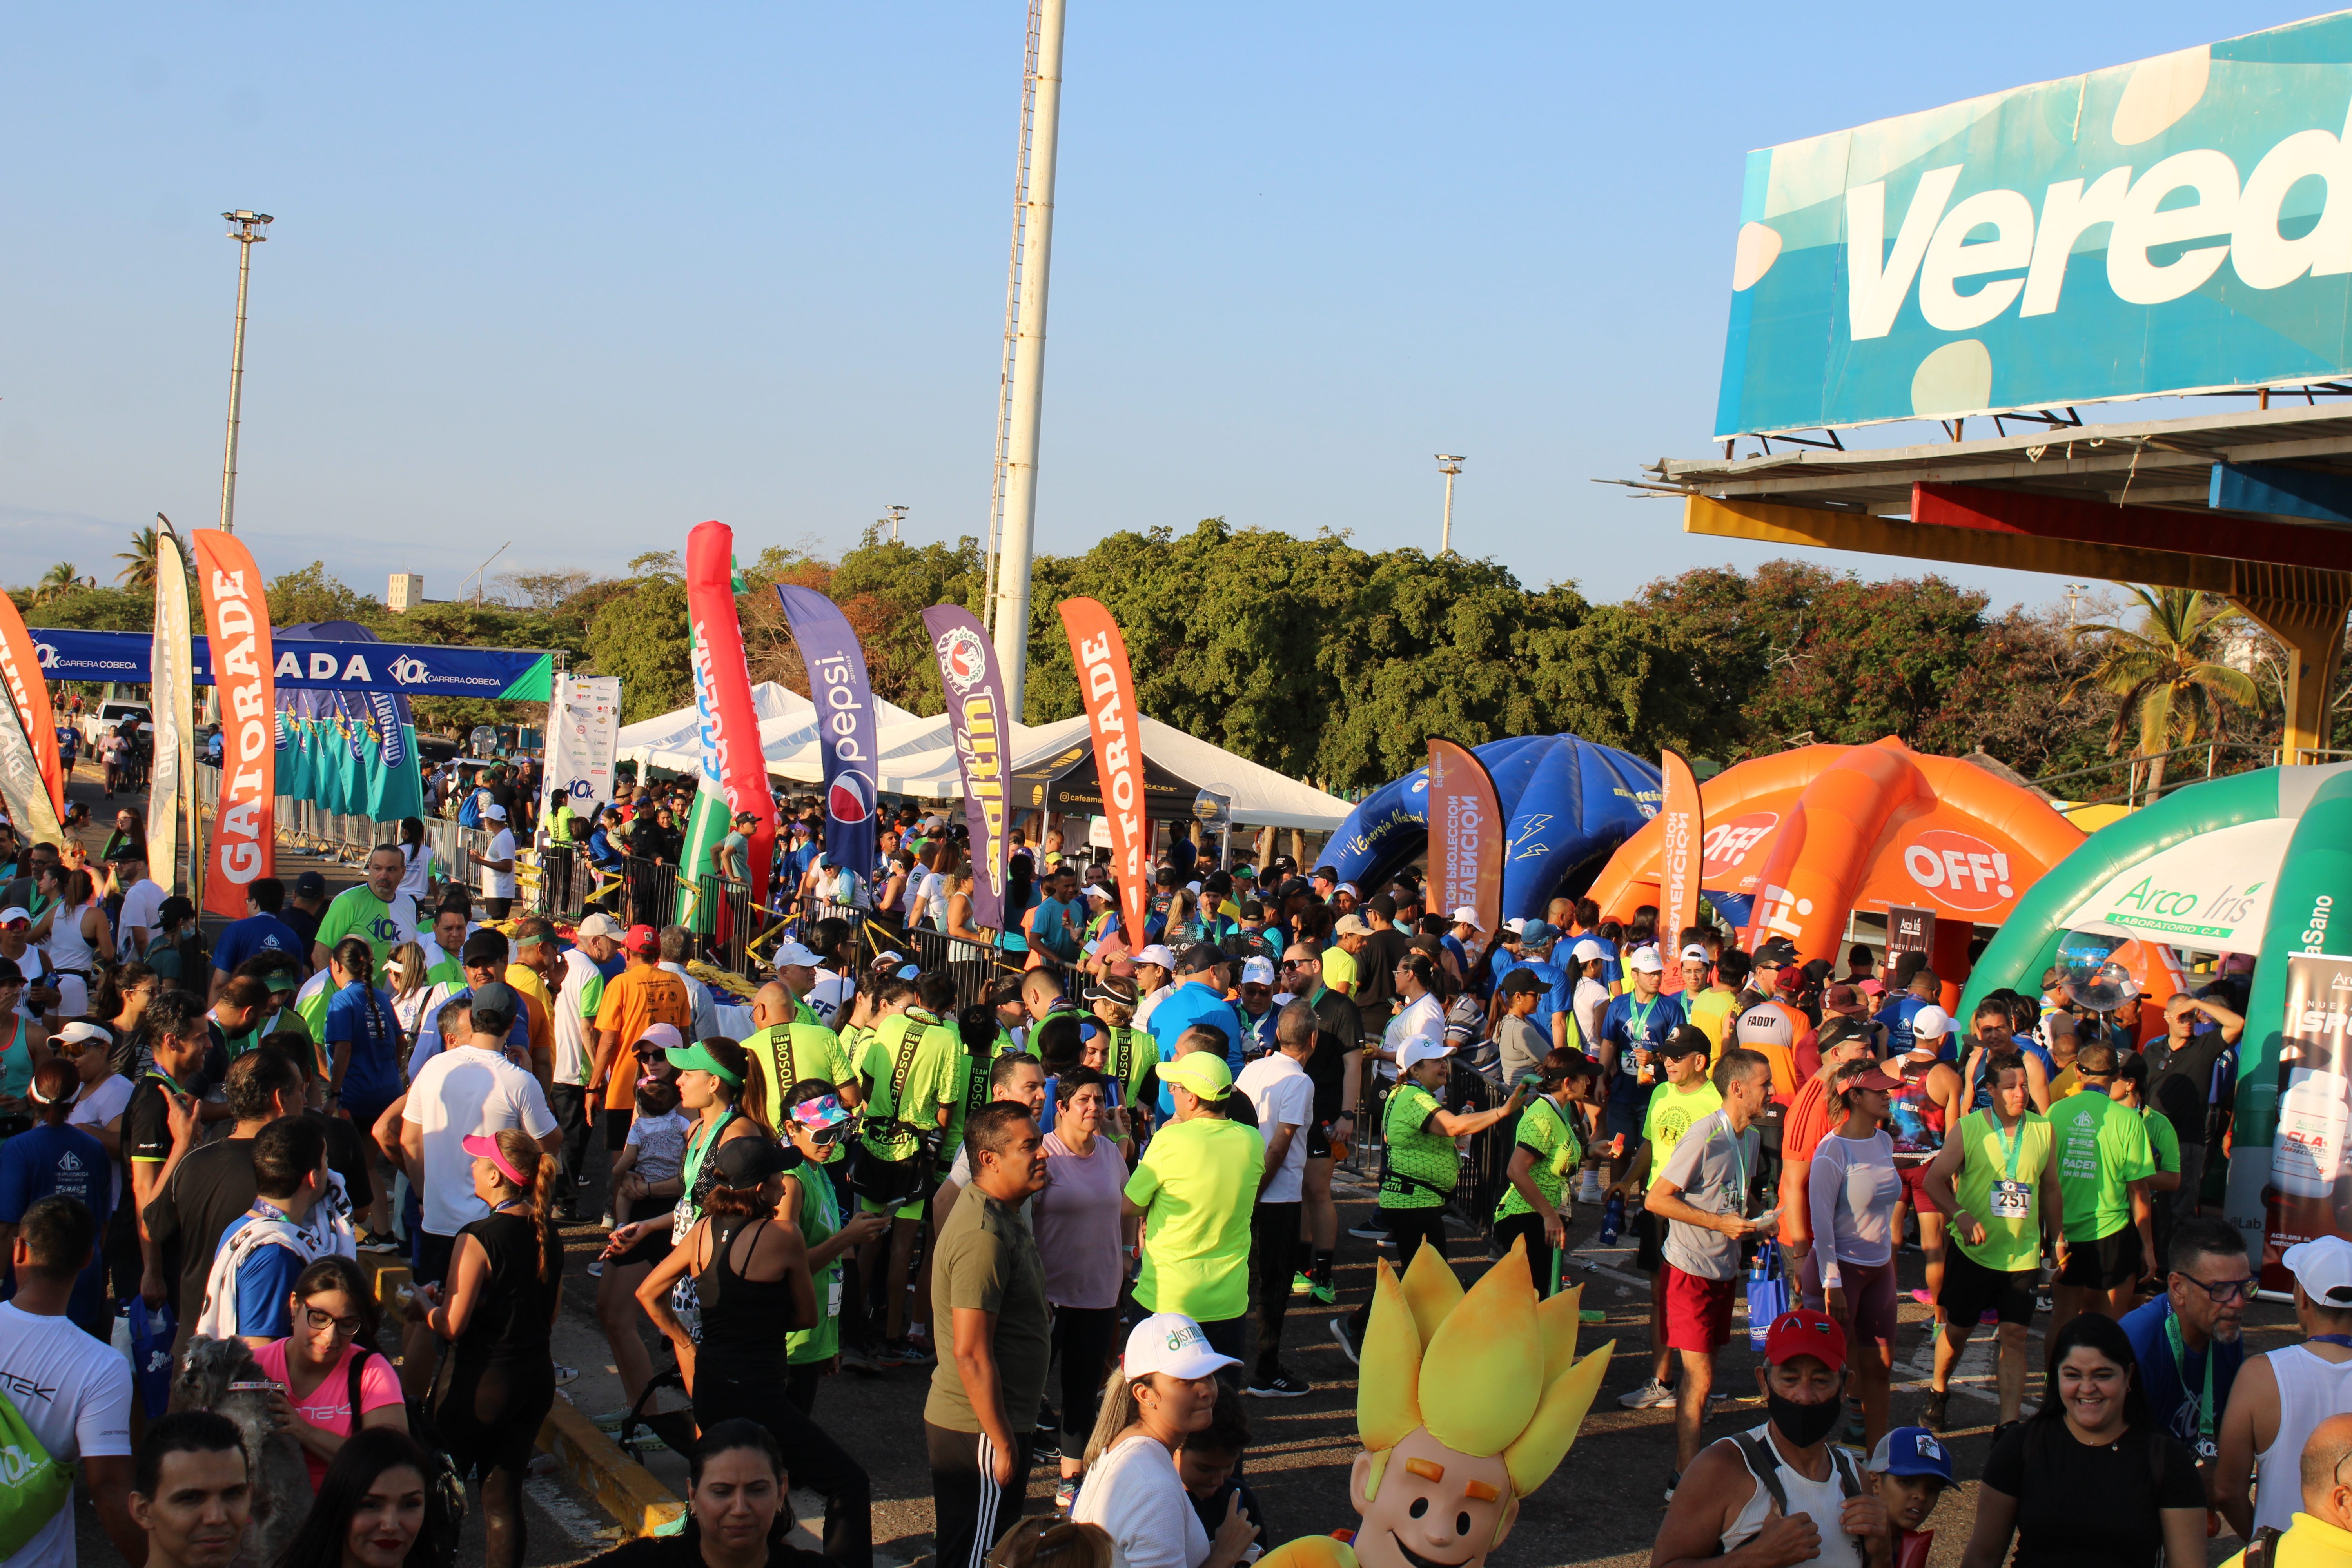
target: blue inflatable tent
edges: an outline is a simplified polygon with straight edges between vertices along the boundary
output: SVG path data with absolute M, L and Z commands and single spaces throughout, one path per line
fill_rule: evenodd
M 1472 748 L 1494 778 L 1510 833 L 1504 879 L 1504 918 L 1538 918 L 1562 885 L 1587 883 L 1615 849 L 1658 810 L 1663 795 L 1659 766 L 1640 757 L 1570 735 L 1509 738 Z M 1320 860 L 1360 887 L 1383 881 L 1423 853 L 1427 843 L 1427 782 L 1425 767 L 1375 791 L 1361 802 L 1332 838 Z

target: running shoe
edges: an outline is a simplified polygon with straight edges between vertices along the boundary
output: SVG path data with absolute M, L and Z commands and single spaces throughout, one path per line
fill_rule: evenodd
M 592 1424 L 602 1431 L 611 1432 L 617 1431 L 628 1416 L 628 1408 L 620 1407 L 591 1416 Z
M 1295 1273 L 1290 1293 L 1294 1296 L 1307 1295 L 1314 1289 L 1314 1280 L 1305 1270 Z
M 1935 1390 L 1931 1388 L 1927 1394 L 1922 1415 L 1922 1425 L 1931 1431 L 1940 1433 L 1946 1430 L 1948 1417 L 1947 1415 L 1949 1390 Z
M 614 1214 L 609 1209 L 605 1209 L 601 1215 L 597 1223 L 600 1228 L 609 1231 L 615 1228 Z
M 1064 1478 L 1058 1482 L 1054 1498 L 1054 1511 L 1055 1515 L 1066 1517 L 1074 1508 L 1079 1490 L 1081 1478 Z
M 1910 1299 L 1922 1305 L 1932 1307 L 1936 1304 L 1935 1297 L 1928 1291 L 1923 1288 L 1912 1289 L 1909 1293 Z
M 1385 1226 L 1376 1223 L 1350 1226 L 1346 1234 L 1357 1238 L 1379 1241 L 1389 1240 L 1389 1234 Z
M 879 1364 L 872 1353 L 861 1346 L 844 1344 L 839 1352 L 844 1368 L 871 1374 L 880 1370 Z
M 1336 1317 L 1329 1321 L 1329 1327 L 1341 1352 L 1351 1364 L 1360 1364 L 1359 1350 L 1352 1338 L 1347 1319 Z
M 1622 1407 L 1631 1409 L 1646 1409 L 1675 1405 L 1677 1397 L 1674 1390 L 1654 1379 L 1621 1396 L 1619 1402 Z
M 601 1279 L 604 1273 L 604 1260 L 601 1258 L 591 1262 L 587 1267 L 585 1271 L 587 1276 L 592 1279 Z
M 1254 1379 L 1244 1392 L 1250 1396 L 1270 1398 L 1286 1398 L 1302 1396 L 1312 1392 L 1312 1384 L 1282 1372 L 1269 1379 Z
M 557 1362 L 552 1363 L 556 1384 L 560 1387 L 567 1384 L 577 1379 L 580 1374 L 580 1368 Z
M 1599 1204 L 1604 1201 L 1603 1191 L 1596 1172 L 1589 1170 L 1584 1173 L 1581 1182 L 1575 1194 L 1575 1202 L 1581 1204 Z
M 1321 1304 L 1335 1304 L 1337 1298 L 1335 1286 L 1328 1280 L 1325 1279 L 1314 1283 L 1309 1293 L 1314 1300 Z
M 396 1253 L 401 1249 L 399 1241 L 393 1236 L 370 1229 L 362 1229 L 353 1239 L 357 1250 L 379 1253 Z

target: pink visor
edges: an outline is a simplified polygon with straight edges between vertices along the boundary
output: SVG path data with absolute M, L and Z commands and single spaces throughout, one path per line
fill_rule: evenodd
M 531 1185 L 530 1178 L 515 1169 L 502 1152 L 495 1138 L 486 1135 L 478 1134 L 466 1137 L 462 1142 L 463 1150 L 469 1155 L 491 1160 L 506 1177 L 519 1188 L 527 1189 Z

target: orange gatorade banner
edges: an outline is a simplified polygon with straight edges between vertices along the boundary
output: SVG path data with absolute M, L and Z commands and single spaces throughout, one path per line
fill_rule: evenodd
M 1110 835 L 1111 862 L 1118 882 L 1124 931 L 1130 946 L 1142 943 L 1147 913 L 1149 824 L 1145 813 L 1144 763 L 1129 656 L 1117 624 L 1106 607 L 1089 597 L 1062 601 L 1058 607 L 1069 640 L 1090 728 L 1099 784 Z
M 218 530 L 196 530 L 193 534 L 204 612 L 214 662 L 223 731 L 221 781 L 202 893 L 204 910 L 234 920 L 245 915 L 245 889 L 256 878 L 273 875 L 276 725 L 271 627 L 262 578 L 248 550 L 236 537 Z

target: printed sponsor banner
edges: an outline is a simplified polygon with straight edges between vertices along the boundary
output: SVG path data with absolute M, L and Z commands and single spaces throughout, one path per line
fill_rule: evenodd
M 2276 879 L 2299 821 L 2292 816 L 2243 822 L 2191 835 L 2155 854 L 2130 863 L 2076 905 L 2060 922 L 2063 929 L 2149 937 L 2199 951 L 2255 954 L 2261 951 Z
M 221 779 L 200 903 L 203 910 L 234 921 L 245 913 L 245 888 L 257 878 L 271 875 L 274 865 L 274 812 L 276 758 L 276 701 L 271 634 L 262 577 L 247 548 L 232 534 L 206 528 L 193 534 L 206 626 L 212 642 L 225 651 L 219 670 L 223 743 Z
M 2290 1292 L 2293 1281 L 2279 1260 L 2288 1247 L 2325 1236 L 2347 1237 L 2347 1210 L 2352 1200 L 2345 1157 L 2347 1122 L 2352 1122 L 2352 957 L 2299 952 L 2286 956 L 2286 997 L 2277 1060 L 2278 1111 L 2263 1191 L 2263 1246 L 2260 1267 L 2263 1289 Z M 2242 1148 L 2239 1157 L 2259 1159 L 2260 1150 Z
M 565 674 L 557 676 L 555 693 L 548 716 L 547 789 L 565 791 L 573 809 L 584 812 L 608 805 L 613 801 L 614 764 L 619 725 L 621 682 L 616 677 L 580 677 Z
M 147 826 L 150 875 L 163 887 L 177 886 L 179 815 L 184 804 L 194 810 L 192 675 L 188 651 L 193 640 L 187 589 L 187 564 L 177 532 L 166 525 L 158 529 L 155 560 L 155 605 L 152 640 L 152 689 L 149 699 L 153 734 Z
M 1003 929 L 1007 831 L 1008 720 L 1003 686 L 992 644 L 976 617 L 961 606 L 943 604 L 924 610 L 923 618 L 939 668 L 962 781 L 973 877 L 973 922 L 985 931 Z
M 2352 368 L 2352 12 L 2339 14 L 1749 153 L 1733 260 L 1733 297 L 1716 424 L 1717 437 L 2024 409 L 2252 384 L 2327 381 Z
M 1450 919 L 1455 910 L 1466 907 L 1476 910 L 1480 929 L 1490 940 L 1500 924 L 1507 826 L 1495 781 L 1469 747 L 1434 737 L 1427 742 L 1428 876 L 1437 895 L 1432 910 Z
M 777 584 L 776 591 L 808 676 L 822 753 L 826 826 L 824 847 L 834 865 L 866 879 L 876 862 L 877 841 L 877 728 L 874 700 L 862 651 L 855 633 L 833 601 L 814 590 L 793 584 Z
M 1671 992 L 1683 989 L 1683 976 L 1676 952 L 1681 932 L 1696 922 L 1705 826 L 1700 790 L 1690 763 L 1679 752 L 1668 747 L 1662 753 L 1664 839 L 1661 846 L 1658 931 L 1667 966 L 1662 988 Z
M 751 902 L 765 904 L 777 823 L 750 684 L 733 587 L 731 529 L 711 520 L 697 525 L 689 534 L 687 553 L 687 584 L 696 695 L 702 730 L 702 788 L 723 800 L 729 816 L 748 811 L 755 817 L 748 858 Z M 711 873 L 707 854 L 700 863 L 680 868 L 682 888 Z
M 13 600 L 0 594 L 0 674 L 27 738 L 53 811 L 61 814 L 64 805 L 64 779 L 55 717 L 46 677 L 36 652 L 34 642 Z
M 552 654 L 531 650 L 408 645 L 373 641 L 312 639 L 297 650 L 289 641 L 278 647 L 272 673 L 275 689 L 379 690 L 415 696 L 460 696 L 509 700 L 549 700 L 552 688 Z M 36 626 L 31 635 L 42 668 L 49 679 L 142 683 L 152 679 L 152 635 L 145 633 Z M 191 678 L 194 685 L 215 685 L 208 638 L 194 638 Z
M 0 802 L 4 802 L 21 837 L 30 842 L 46 843 L 63 847 L 64 837 L 58 814 L 52 804 L 36 756 L 13 702 L 0 701 Z
M 1937 917 L 1933 910 L 1891 904 L 1887 910 L 1887 933 L 1886 954 L 1888 971 L 1891 977 L 1895 960 L 1904 953 L 1916 952 L 1924 956 L 1932 954 Z
M 1089 725 L 1110 833 L 1112 867 L 1118 884 L 1124 931 L 1129 942 L 1139 942 L 1145 929 L 1149 879 L 1150 821 L 1145 813 L 1144 762 L 1129 656 L 1117 624 L 1106 607 L 1089 597 L 1061 601 L 1058 608 L 1072 651 Z

